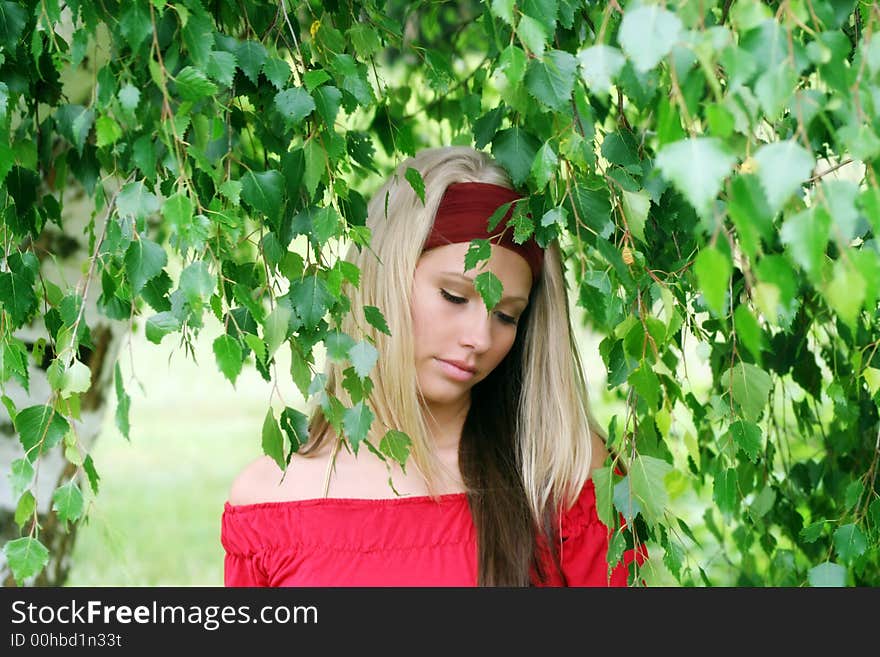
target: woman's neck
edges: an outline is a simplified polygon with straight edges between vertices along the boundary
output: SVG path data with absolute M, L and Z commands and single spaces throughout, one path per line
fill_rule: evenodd
M 439 453 L 457 453 L 463 428 L 470 406 L 470 398 L 457 405 L 446 405 L 442 406 L 430 405 L 424 415 L 429 434 L 433 440 L 435 446 Z

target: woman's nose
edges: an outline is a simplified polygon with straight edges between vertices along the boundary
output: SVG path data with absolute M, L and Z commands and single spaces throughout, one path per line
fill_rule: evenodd
M 479 353 L 485 352 L 491 345 L 492 316 L 486 312 L 486 308 L 482 303 L 478 304 L 473 304 L 474 312 L 467 313 L 462 319 L 463 324 L 461 328 L 461 337 L 460 341 L 463 346 L 468 347 Z

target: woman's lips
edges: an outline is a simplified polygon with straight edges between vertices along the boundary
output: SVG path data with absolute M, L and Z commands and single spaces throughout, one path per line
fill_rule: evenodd
M 461 368 L 453 364 L 441 359 L 436 359 L 442 369 L 449 377 L 459 381 L 467 381 L 474 377 L 475 373 Z

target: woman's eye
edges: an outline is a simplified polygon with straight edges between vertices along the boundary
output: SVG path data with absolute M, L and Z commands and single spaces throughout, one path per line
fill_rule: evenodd
M 515 325 L 517 324 L 517 320 L 514 318 L 503 313 L 498 312 L 497 315 L 502 322 L 506 324 Z
M 467 302 L 467 298 L 460 297 L 453 295 L 441 288 L 440 292 L 444 299 L 455 304 L 462 304 Z M 518 322 L 515 318 L 500 312 L 496 312 L 496 315 L 503 323 L 516 326 Z
M 456 304 L 466 303 L 466 299 L 461 297 L 455 296 L 442 289 L 440 289 L 441 294 L 446 300 Z

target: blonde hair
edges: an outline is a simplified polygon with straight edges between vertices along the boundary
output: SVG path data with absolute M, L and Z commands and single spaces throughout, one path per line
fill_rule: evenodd
M 505 171 L 486 154 L 463 145 L 426 149 L 403 161 L 369 201 L 367 223 L 371 231 L 370 250 L 350 246 L 345 259 L 358 267 L 361 273 L 359 288 L 349 284 L 342 290 L 351 300 L 351 312 L 345 317 L 341 330 L 354 338 L 365 337 L 373 342 L 380 355 L 371 377 L 374 384 L 368 402 L 376 417 L 367 437 L 375 447 L 389 428 L 405 432 L 412 439 L 411 461 L 421 473 L 432 496 L 437 495 L 436 483 L 443 469 L 435 453 L 419 399 L 410 306 L 413 277 L 421 249 L 432 228 L 435 212 L 448 185 L 459 182 L 486 182 L 513 188 Z M 546 247 L 542 273 L 532 290 L 526 325 L 521 360 L 522 385 L 513 441 L 522 484 L 534 522 L 539 527 L 547 511 L 554 513 L 572 506 L 588 477 L 591 463 L 591 431 L 601 435 L 590 414 L 586 383 L 571 323 L 561 250 L 555 241 Z M 306 455 L 317 450 L 333 429 L 319 405 L 312 410 L 309 443 L 299 451 Z M 344 364 L 328 360 L 326 391 L 347 406 L 353 405 L 347 391 L 342 387 Z M 391 337 L 377 330 L 365 321 L 364 306 L 378 306 L 387 320 Z M 424 181 L 424 205 L 404 176 L 409 167 L 418 170 Z

